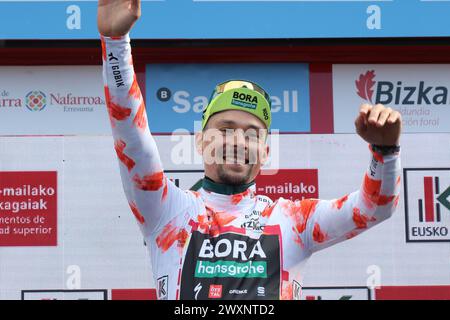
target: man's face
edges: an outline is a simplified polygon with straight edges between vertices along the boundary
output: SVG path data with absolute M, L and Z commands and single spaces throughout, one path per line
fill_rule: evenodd
M 255 116 L 245 111 L 233 110 L 227 110 L 213 115 L 209 120 L 204 130 L 196 136 L 197 148 L 202 155 L 205 167 L 205 175 L 219 183 L 235 185 L 251 182 L 259 172 L 261 167 L 267 159 L 268 153 L 268 147 L 266 143 L 267 131 L 263 122 Z

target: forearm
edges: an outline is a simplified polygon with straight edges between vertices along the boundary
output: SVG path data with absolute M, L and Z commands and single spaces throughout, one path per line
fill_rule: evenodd
M 115 150 L 119 160 L 120 172 L 124 190 L 131 208 L 138 221 L 148 229 L 153 229 L 153 224 L 159 221 L 158 217 L 162 212 L 162 201 L 167 195 L 167 180 L 164 176 L 159 154 L 154 140 L 149 131 L 144 101 L 137 82 L 132 62 L 131 49 L 129 35 L 117 38 L 102 37 L 103 63 L 103 75 L 108 113 L 110 118 Z
M 339 199 L 331 200 L 319 200 L 308 222 L 307 241 L 312 251 L 316 251 L 353 237 L 375 225 L 390 217 L 397 207 L 399 198 L 400 186 L 400 178 L 401 170 L 399 154 L 384 156 L 378 154 L 372 153 L 371 161 L 365 173 L 362 185 L 360 189 Z
M 358 202 L 356 206 L 368 216 L 375 218 L 373 222 L 384 220 L 390 216 L 395 210 L 399 200 L 401 172 L 400 155 L 399 153 L 384 156 L 371 150 L 372 154 L 372 159 L 365 175 L 364 180 L 359 192 Z
M 154 172 L 160 172 L 162 168 L 157 148 L 148 126 L 147 117 L 144 100 L 137 82 L 132 62 L 131 49 L 129 35 L 118 38 L 102 38 L 103 56 L 104 60 L 103 67 L 103 76 L 105 87 L 105 92 L 111 124 L 116 150 L 120 159 L 127 167 L 130 173 L 147 174 Z M 131 158 L 126 161 L 126 157 Z

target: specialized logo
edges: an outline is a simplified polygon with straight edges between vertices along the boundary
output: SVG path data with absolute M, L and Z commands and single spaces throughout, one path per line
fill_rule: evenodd
M 254 96 L 237 92 L 233 92 L 233 98 L 231 102 L 232 105 L 234 105 L 245 108 L 252 109 L 256 109 L 257 107 L 258 101 L 257 96 Z
M 157 291 L 158 299 L 161 300 L 167 300 L 168 298 L 168 276 L 164 276 L 157 279 Z
M 406 236 L 407 242 L 438 241 L 450 241 L 449 229 L 450 225 L 450 168 L 424 169 L 412 169 L 404 169 L 405 210 L 406 226 Z
M 26 96 L 26 105 L 29 110 L 34 111 L 42 111 L 45 107 L 47 103 L 46 95 L 41 91 L 36 90 L 29 92 Z
M 195 300 L 198 300 L 198 295 L 202 288 L 201 282 L 200 284 L 199 282 L 194 289 L 195 296 Z
M 294 280 L 293 283 L 293 300 L 301 300 L 301 284 Z
M 262 234 L 259 238 L 255 239 L 241 234 L 231 233 L 226 233 L 213 237 L 208 234 L 204 234 L 198 231 L 194 231 L 190 240 L 183 266 L 180 293 L 180 299 L 218 299 L 219 285 L 221 294 L 220 299 L 235 299 L 240 296 L 246 299 L 256 299 L 263 296 L 257 294 L 255 288 L 259 286 L 265 286 L 265 297 L 278 299 L 281 279 L 280 262 L 279 236 Z M 198 287 L 199 282 L 210 290 L 200 290 Z M 216 288 L 213 295 L 211 292 L 212 288 Z

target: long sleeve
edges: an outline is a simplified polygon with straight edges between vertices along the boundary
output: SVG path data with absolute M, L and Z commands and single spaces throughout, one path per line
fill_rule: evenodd
M 314 252 L 351 238 L 389 218 L 396 209 L 399 201 L 401 167 L 399 153 L 385 156 L 375 153 L 370 149 L 372 153 L 371 162 L 366 172 L 360 189 L 339 199 L 329 200 L 309 199 L 303 200 L 296 204 L 300 209 L 300 217 L 295 218 L 298 223 L 294 226 L 294 230 L 309 252 Z
M 145 237 L 159 230 L 169 221 L 177 215 L 181 214 L 188 204 L 189 200 L 187 193 L 177 188 L 164 174 L 157 147 L 149 129 L 145 104 L 136 77 L 133 66 L 129 35 L 115 38 L 102 37 L 103 65 L 103 76 L 106 102 L 111 124 L 115 150 L 118 158 L 123 188 L 131 210 L 138 222 Z

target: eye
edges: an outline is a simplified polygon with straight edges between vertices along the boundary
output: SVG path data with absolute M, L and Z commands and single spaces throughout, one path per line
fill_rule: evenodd
M 256 130 L 247 130 L 245 134 L 248 139 L 255 139 L 259 138 L 259 132 Z
M 232 135 L 233 133 L 233 129 L 228 127 L 223 127 L 225 128 L 221 128 L 218 130 L 224 134 L 228 134 Z

